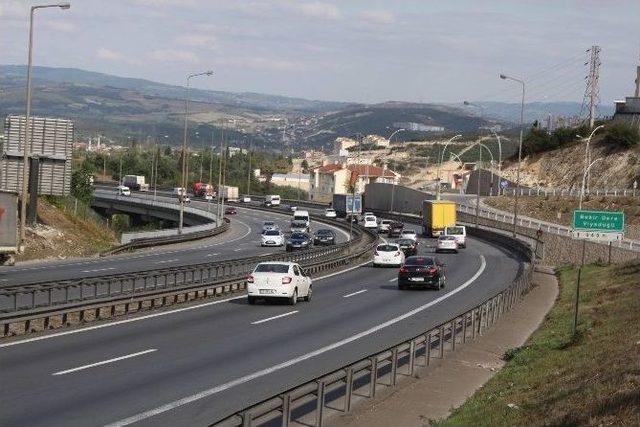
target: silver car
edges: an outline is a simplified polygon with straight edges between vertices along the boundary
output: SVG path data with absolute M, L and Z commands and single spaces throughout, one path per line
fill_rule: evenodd
M 442 235 L 438 237 L 435 253 L 447 251 L 458 252 L 458 244 L 455 236 L 446 235 Z
M 275 222 L 271 221 L 265 221 L 263 224 L 262 230 L 263 234 L 266 230 L 267 231 L 279 230 L 279 228 L 277 224 Z

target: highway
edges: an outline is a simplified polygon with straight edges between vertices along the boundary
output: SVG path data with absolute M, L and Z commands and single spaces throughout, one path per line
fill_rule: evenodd
M 243 296 L 155 312 L 139 317 L 0 344 L 0 364 L 3 368 L 1 396 L 0 425 L 25 426 L 150 425 L 156 426 L 205 425 L 246 406 L 410 337 L 473 306 L 508 285 L 522 268 L 521 260 L 509 252 L 475 239 L 469 239 L 468 247 L 457 254 L 437 255 L 447 266 L 447 287 L 440 291 L 417 290 L 399 291 L 395 282 L 396 269 L 376 269 L 366 266 L 314 281 L 314 300 L 293 306 L 272 304 L 249 306 Z M 253 228 L 265 213 L 239 213 L 237 219 Z M 234 253 L 244 239 L 220 246 L 220 253 Z M 421 240 L 420 252 L 431 253 L 433 240 Z
M 0 267 L 0 285 L 17 285 L 50 280 L 68 280 L 113 274 L 136 272 L 145 269 L 155 269 L 260 255 L 283 251 L 285 248 L 260 247 L 260 235 L 264 221 L 272 220 L 278 224 L 283 231 L 288 231 L 291 213 L 272 213 L 238 207 L 238 214 L 228 216 L 231 221 L 231 230 L 219 236 L 209 238 L 201 242 L 182 244 L 172 248 L 158 248 L 140 251 L 132 254 L 125 254 L 100 258 L 90 258 L 62 261 L 48 261 L 24 264 L 11 267 Z M 336 232 L 337 242 L 344 242 L 348 237 L 333 227 Z M 193 200 L 191 206 L 206 209 L 206 202 Z M 159 197 L 161 201 L 176 202 L 175 198 Z

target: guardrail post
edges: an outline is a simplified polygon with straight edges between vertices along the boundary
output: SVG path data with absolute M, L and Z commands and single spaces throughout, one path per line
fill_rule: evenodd
M 288 427 L 290 422 L 290 413 L 291 397 L 290 393 L 286 393 L 281 397 L 282 399 L 282 426 L 284 427 Z
M 444 325 L 442 325 L 439 330 L 439 345 L 440 359 L 443 359 L 444 357 L 444 332 L 445 328 Z
M 394 386 L 396 385 L 397 377 L 397 367 L 398 351 L 397 347 L 392 350 L 391 361 L 391 385 Z
M 457 318 L 451 321 L 451 350 L 455 352 L 456 336 L 457 322 Z
M 317 383 L 316 398 L 317 396 L 316 402 L 316 406 L 315 427 L 321 427 L 323 422 L 323 415 L 325 392 L 325 383 L 322 381 L 318 381 Z
M 369 398 L 371 398 L 375 397 L 378 371 L 378 361 L 377 356 L 374 356 L 370 358 L 371 367 L 370 374 L 370 381 Z
M 472 326 L 471 324 L 472 330 L 472 340 L 475 340 L 476 334 L 476 325 L 477 309 L 475 308 L 471 311 L 472 317 L 471 315 Z
M 344 412 L 347 413 L 350 411 L 352 398 L 353 386 L 353 368 L 349 367 L 346 371 L 346 382 L 345 397 L 345 401 Z M 394 384 L 395 386 L 395 381 Z
M 425 345 L 426 345 L 425 351 L 426 365 L 426 366 L 430 366 L 431 350 L 431 340 L 432 336 L 431 332 L 429 332 L 426 337 Z
M 252 425 L 252 415 L 250 411 L 246 411 L 242 414 L 243 424 L 242 422 L 242 427 L 251 427 Z
M 463 318 L 463 326 L 462 331 L 463 335 L 462 339 L 462 343 L 466 343 L 467 333 L 467 318 L 468 313 L 464 313 Z
M 414 372 L 415 356 L 415 340 L 416 339 L 412 340 L 410 344 L 409 365 L 409 376 L 413 376 Z

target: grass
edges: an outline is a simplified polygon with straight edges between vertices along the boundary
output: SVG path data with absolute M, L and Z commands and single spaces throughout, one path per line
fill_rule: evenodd
M 505 354 L 506 366 L 446 420 L 435 423 L 439 426 L 495 426 L 536 425 L 559 426 L 589 425 L 600 426 L 611 425 L 634 426 L 640 425 L 640 260 L 621 266 L 588 265 L 583 270 L 581 289 L 578 334 L 574 339 L 571 334 L 577 270 L 571 267 L 559 269 L 560 293 L 557 301 L 541 326 L 522 348 L 510 350 Z

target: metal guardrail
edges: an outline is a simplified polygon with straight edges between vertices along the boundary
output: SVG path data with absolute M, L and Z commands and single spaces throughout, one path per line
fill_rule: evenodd
M 549 196 L 572 197 L 580 197 L 581 189 L 542 188 L 541 187 L 531 188 L 521 188 L 518 189 L 514 188 L 501 189 L 501 194 L 503 195 L 514 196 L 517 192 L 522 196 Z M 585 190 L 584 195 L 587 196 L 601 196 L 624 197 L 630 196 L 633 197 L 640 196 L 640 192 L 631 188 L 629 189 L 595 189 Z
M 75 314 L 77 324 L 100 318 L 102 311 L 107 310 L 107 317 L 125 314 L 147 308 L 153 308 L 195 298 L 215 296 L 244 289 L 246 275 L 251 272 L 256 263 L 266 261 L 286 261 L 299 262 L 310 274 L 335 268 L 371 254 L 373 246 L 377 240 L 377 235 L 362 228 L 354 227 L 353 241 L 305 251 L 281 253 L 161 269 L 153 269 L 127 274 L 104 275 L 76 280 L 38 282 L 25 285 L 0 287 L 0 323 L 3 336 L 26 333 L 71 324 L 70 314 Z M 349 224 L 312 215 L 313 220 L 344 228 Z
M 527 228 L 545 231 L 549 233 L 557 234 L 563 236 L 571 237 L 571 228 L 564 226 L 520 217 L 518 220 L 518 225 Z M 505 213 L 480 208 L 478 211 L 479 217 L 497 221 L 507 224 L 513 224 L 513 214 Z M 612 246 L 635 251 L 640 251 L 640 241 L 626 239 L 622 239 L 624 240 L 612 242 Z M 470 205 L 458 204 L 458 211 L 472 215 L 476 215 L 476 207 Z
M 433 357 L 444 359 L 447 347 L 451 353 L 461 344 L 474 339 L 496 323 L 503 314 L 514 307 L 531 286 L 532 265 L 528 265 L 524 272 L 505 289 L 470 309 L 409 339 L 393 345 L 382 351 L 371 355 L 300 385 L 282 392 L 257 404 L 253 405 L 223 419 L 215 420 L 212 425 L 216 427 L 239 426 L 246 427 L 265 424 L 274 424 L 280 422 L 282 426 L 288 426 L 293 421 L 319 427 L 323 425 L 327 408 L 346 413 L 350 411 L 354 396 L 365 398 L 374 398 L 379 386 L 394 387 L 400 375 L 413 376 L 417 365 L 428 367 Z M 499 236 L 500 240 L 509 239 L 514 240 L 512 247 L 518 248 L 529 261 L 533 260 L 532 249 L 527 245 L 505 236 Z M 394 215 L 397 219 L 401 215 Z

